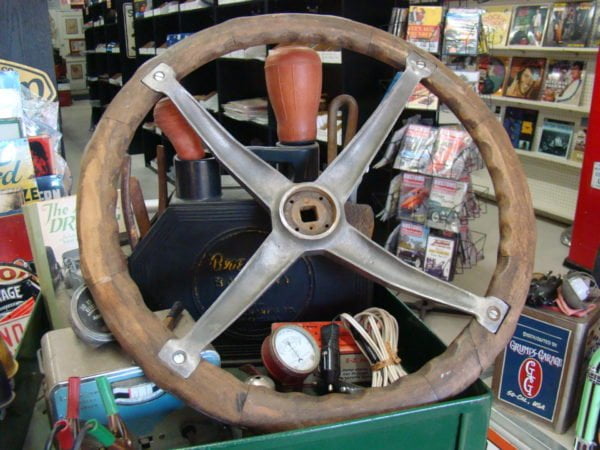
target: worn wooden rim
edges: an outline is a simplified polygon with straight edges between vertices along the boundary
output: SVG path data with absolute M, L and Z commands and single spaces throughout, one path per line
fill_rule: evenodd
M 526 181 L 515 152 L 503 128 L 478 96 L 461 80 L 434 58 L 386 32 L 342 18 L 330 16 L 285 14 L 238 18 L 199 32 L 143 65 L 109 105 L 86 148 L 78 197 L 78 230 L 83 275 L 109 327 L 123 347 L 158 385 L 176 395 L 193 407 L 223 422 L 271 430 L 289 429 L 390 411 L 437 401 L 459 393 L 474 382 L 506 344 L 513 332 L 525 300 L 532 268 L 535 234 L 533 211 Z M 184 380 L 158 361 L 157 355 L 161 347 L 172 335 L 145 306 L 138 288 L 129 276 L 125 257 L 119 246 L 114 216 L 119 169 L 135 131 L 160 96 L 139 82 L 153 67 L 162 62 L 171 65 L 180 78 L 221 55 L 254 45 L 291 42 L 325 43 L 367 55 L 397 68 L 402 68 L 408 52 L 415 52 L 435 63 L 438 69 L 423 83 L 450 107 L 473 137 L 485 160 L 494 184 L 500 215 L 500 240 L 497 265 L 487 293 L 504 300 L 512 306 L 503 325 L 495 336 L 490 334 L 473 320 L 443 354 L 430 361 L 417 372 L 386 388 L 369 389 L 358 395 L 333 394 L 317 398 L 298 393 L 284 394 L 245 385 L 226 372 L 207 363 L 202 363 L 189 379 Z

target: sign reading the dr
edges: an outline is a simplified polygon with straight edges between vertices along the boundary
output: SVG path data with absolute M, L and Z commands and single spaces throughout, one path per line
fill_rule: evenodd
M 522 315 L 519 320 L 515 332 L 506 349 L 499 393 L 499 398 L 504 401 L 552 422 L 554 415 L 565 364 L 565 359 L 571 331 Z

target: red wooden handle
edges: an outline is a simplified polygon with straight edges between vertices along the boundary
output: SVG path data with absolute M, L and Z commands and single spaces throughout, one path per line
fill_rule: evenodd
M 198 160 L 204 158 L 205 154 L 204 146 L 202 141 L 183 116 L 171 100 L 167 98 L 163 98 L 154 106 L 154 119 L 156 124 L 168 138 L 173 145 L 180 160 Z
M 300 143 L 311 142 L 316 139 L 316 120 L 322 88 L 322 67 L 320 58 L 317 52 L 307 47 L 295 46 L 281 46 L 271 51 L 265 62 L 266 83 L 270 101 L 276 115 L 278 138 L 283 143 Z

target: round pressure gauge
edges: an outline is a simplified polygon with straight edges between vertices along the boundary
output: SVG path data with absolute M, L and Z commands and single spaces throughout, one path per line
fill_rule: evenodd
M 319 366 L 320 352 L 317 342 L 305 329 L 295 325 L 283 325 L 275 330 L 263 341 L 261 352 L 263 364 L 273 378 L 283 384 L 292 385 L 300 383 Z

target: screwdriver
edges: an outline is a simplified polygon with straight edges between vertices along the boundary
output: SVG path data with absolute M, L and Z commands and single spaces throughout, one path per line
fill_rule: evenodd
M 328 392 L 333 392 L 335 387 L 339 380 L 341 372 L 340 367 L 339 334 L 339 326 L 334 323 L 321 327 L 321 341 L 322 345 L 321 352 L 320 370 Z

